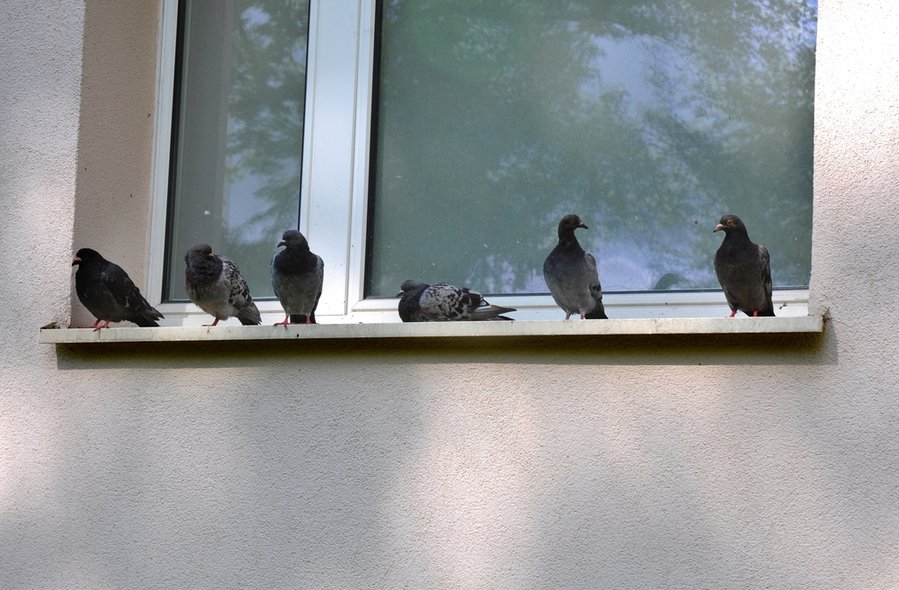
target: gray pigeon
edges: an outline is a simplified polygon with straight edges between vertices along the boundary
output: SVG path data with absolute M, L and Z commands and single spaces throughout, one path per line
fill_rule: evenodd
M 733 317 L 739 311 L 754 317 L 763 316 L 775 316 L 772 301 L 772 282 L 770 270 L 770 257 L 766 247 L 751 242 L 746 227 L 736 215 L 723 215 L 713 232 L 724 231 L 725 237 L 716 253 L 714 264 L 717 277 L 722 287 Z
M 403 322 L 462 321 L 513 320 L 500 314 L 516 311 L 514 308 L 502 307 L 487 303 L 482 294 L 464 287 L 460 288 L 444 282 L 438 283 L 432 286 L 417 280 L 406 280 L 401 287 L 401 299 L 398 305 L 398 312 Z
M 324 264 L 321 257 L 311 252 L 306 238 L 298 230 L 287 230 L 283 235 L 277 247 L 286 246 L 274 255 L 272 262 L 272 287 L 286 314 L 285 319 L 275 325 L 286 325 L 290 323 L 299 323 L 312 324 L 316 323 L 314 313 L 322 292 Z
M 574 313 L 579 314 L 580 319 L 607 319 L 602 301 L 602 293 L 595 259 L 592 254 L 583 250 L 574 233 L 577 228 L 589 229 L 577 215 L 569 214 L 562 218 L 558 227 L 559 242 L 545 260 L 543 268 L 544 279 L 556 304 L 565 312 L 567 321 Z
M 186 270 L 186 288 L 191 301 L 204 311 L 214 316 L 214 322 L 209 326 L 215 326 L 221 320 L 236 316 L 243 325 L 254 325 L 262 323 L 260 313 L 252 299 L 248 286 L 235 263 L 227 258 L 214 254 L 210 245 L 201 243 L 194 246 L 185 254 Z
M 82 303 L 97 319 L 91 326 L 96 331 L 109 327 L 110 322 L 130 321 L 141 327 L 158 327 L 157 320 L 165 317 L 149 304 L 124 270 L 116 264 L 105 259 L 95 250 L 88 248 L 81 248 L 76 254 L 71 266 L 79 266 L 75 278 L 77 295 Z

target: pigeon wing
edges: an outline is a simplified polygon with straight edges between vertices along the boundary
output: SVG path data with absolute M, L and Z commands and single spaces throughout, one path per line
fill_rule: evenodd
M 473 321 L 505 320 L 513 322 L 513 319 L 500 314 L 517 311 L 515 308 L 511 308 L 499 306 L 488 303 L 481 293 L 474 291 L 465 289 L 469 297 L 469 305 L 467 317 L 463 318 Z
M 317 262 L 316 267 L 315 283 L 317 284 L 317 291 L 314 299 L 314 303 L 311 311 L 309 315 L 311 323 L 316 323 L 315 312 L 322 294 L 323 288 L 324 262 L 320 256 L 316 255 Z
M 124 319 L 124 308 L 123 303 L 112 290 L 103 270 L 98 266 L 88 267 L 88 263 L 83 262 L 76 275 L 76 293 L 83 304 L 95 317 L 101 320 L 120 321 Z
M 445 282 L 441 282 L 426 288 L 419 298 L 419 315 L 422 319 L 418 321 L 452 321 L 467 318 L 471 299 L 466 289 L 461 289 Z
M 223 280 L 230 288 L 228 302 L 235 311 L 235 315 L 243 325 L 255 325 L 261 323 L 261 315 L 253 300 L 246 282 L 235 263 L 230 259 L 222 257 L 223 268 L 222 273 Z
M 157 320 L 165 317 L 150 305 L 124 270 L 114 263 L 110 263 L 101 273 L 101 280 L 107 287 L 119 306 L 121 306 L 124 318 L 142 327 L 154 327 L 158 326 Z
M 595 258 L 590 252 L 585 252 L 585 261 L 586 269 L 585 274 L 590 293 L 594 303 L 591 310 L 585 313 L 585 319 L 608 319 L 605 313 L 602 298 L 602 291 Z
M 762 300 L 757 307 L 760 316 L 775 316 L 772 301 L 772 294 L 773 286 L 770 267 L 770 256 L 766 246 L 758 245 L 758 260 L 762 278 L 762 285 L 763 295 Z

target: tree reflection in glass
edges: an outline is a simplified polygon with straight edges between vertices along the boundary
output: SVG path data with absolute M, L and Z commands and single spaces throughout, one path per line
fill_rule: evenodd
M 631 0 L 385 0 L 382 9 L 373 204 L 369 251 L 371 296 L 391 296 L 404 279 L 445 280 L 467 284 L 489 293 L 547 292 L 539 269 L 555 242 L 557 221 L 566 213 L 577 212 L 591 228 L 578 237 L 597 257 L 606 291 L 718 288 L 711 261 L 720 240 L 711 231 L 721 214 L 732 212 L 743 217 L 754 240 L 770 248 L 775 286 L 808 285 L 811 247 L 813 97 L 817 4 L 816 0 L 687 0 L 680 2 L 635 2 Z

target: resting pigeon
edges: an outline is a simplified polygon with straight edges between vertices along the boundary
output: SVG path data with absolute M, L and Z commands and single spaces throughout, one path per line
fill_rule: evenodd
M 577 215 L 569 214 L 562 218 L 558 227 L 559 242 L 545 260 L 543 268 L 544 277 L 554 301 L 566 314 L 566 320 L 576 313 L 583 319 L 607 319 L 602 301 L 602 293 L 595 259 L 592 254 L 583 250 L 574 233 L 577 228 L 589 229 Z
M 398 305 L 398 312 L 403 322 L 460 321 L 513 320 L 500 314 L 516 311 L 514 308 L 502 307 L 487 303 L 482 294 L 464 287 L 460 288 L 444 282 L 438 283 L 432 286 L 418 280 L 406 280 L 401 287 L 401 299 Z
M 763 316 L 775 316 L 772 301 L 772 282 L 770 270 L 770 257 L 766 247 L 751 242 L 746 227 L 736 215 L 723 215 L 713 232 L 724 231 L 725 237 L 716 253 L 714 264 L 717 277 L 722 287 L 733 317 L 739 310 L 754 317 Z
M 165 317 L 149 304 L 124 270 L 116 264 L 105 259 L 95 250 L 88 248 L 81 248 L 76 254 L 71 266 L 79 266 L 75 278 L 77 295 L 82 303 L 97 319 L 91 326 L 96 331 L 109 327 L 110 322 L 130 321 L 141 327 L 158 327 L 157 320 Z
M 321 257 L 311 252 L 307 241 L 303 234 L 296 230 L 287 230 L 283 235 L 278 247 L 285 246 L 284 250 L 276 253 L 272 261 L 272 285 L 275 293 L 285 311 L 285 319 L 275 324 L 285 326 L 289 323 L 299 323 L 312 324 L 316 323 L 314 313 L 322 292 L 324 264 Z
M 201 243 L 194 246 L 185 254 L 186 270 L 186 288 L 191 301 L 204 311 L 214 316 L 214 322 L 208 326 L 215 326 L 221 320 L 236 316 L 243 325 L 254 325 L 262 323 L 260 313 L 252 299 L 246 282 L 235 263 L 230 259 L 214 254 L 210 245 Z

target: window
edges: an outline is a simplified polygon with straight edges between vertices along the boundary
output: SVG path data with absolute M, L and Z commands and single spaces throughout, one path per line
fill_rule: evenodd
M 635 2 L 628 0 L 445 2 L 386 0 L 381 19 L 381 47 L 371 254 L 371 294 L 388 296 L 404 278 L 440 276 L 498 293 L 545 292 L 541 262 L 555 242 L 555 226 L 564 213 L 577 212 L 591 229 L 578 233 L 586 248 L 596 253 L 606 291 L 719 288 L 709 259 L 721 238 L 710 231 L 723 213 L 741 214 L 752 235 L 773 251 L 773 273 L 778 286 L 807 286 L 810 273 L 814 64 L 816 10 L 815 3 L 741 0 L 725 2 Z M 434 243 L 453 247 L 420 247 L 423 233 Z
M 168 242 L 154 231 L 154 252 L 166 251 L 167 268 L 150 269 L 167 301 L 183 299 L 183 251 L 195 241 L 207 241 L 241 265 L 257 298 L 271 295 L 268 265 L 280 232 L 297 224 L 326 263 L 325 289 L 318 315 L 325 321 L 396 321 L 394 295 L 403 279 L 450 280 L 476 287 L 524 310 L 525 317 L 558 317 L 542 281 L 542 260 L 555 243 L 555 226 L 563 213 L 578 212 L 590 226 L 579 238 L 597 257 L 612 316 L 631 317 L 673 313 L 677 303 L 697 303 L 725 313 L 710 261 L 721 238 L 710 231 L 722 213 L 735 212 L 746 220 L 752 238 L 770 248 L 775 284 L 790 301 L 804 297 L 810 270 L 814 59 L 817 6 L 816 0 L 668 3 L 597 0 L 552 3 L 541 0 L 458 1 L 398 0 L 311 3 L 235 0 L 224 17 L 214 3 L 183 0 L 182 15 L 211 11 L 215 17 L 186 28 L 182 55 L 165 54 L 160 75 L 160 113 L 175 112 L 177 142 L 166 145 L 172 124 L 161 119 L 157 157 L 155 226 L 170 220 Z M 203 64 L 203 49 L 192 55 L 190 43 L 204 41 L 216 67 L 203 70 L 191 95 L 192 58 Z M 167 80 L 175 78 L 177 60 L 191 68 L 174 104 L 166 105 Z M 173 42 L 178 1 L 165 0 L 163 53 Z M 221 104 L 219 111 L 185 115 L 209 104 Z M 171 302 L 166 314 L 193 308 Z M 212 150 L 205 137 L 225 138 Z M 167 204 L 171 161 L 173 201 Z M 195 187 L 206 187 L 205 197 L 194 197 Z M 246 68 L 232 60 L 243 54 Z M 615 307 L 638 306 L 616 314 Z
M 175 75 L 176 109 L 173 124 L 174 149 L 172 154 L 165 296 L 166 300 L 187 300 L 183 278 L 183 254 L 196 242 L 215 244 L 216 249 L 237 259 L 253 293 L 260 297 L 273 296 L 267 266 L 271 260 L 273 236 L 298 225 L 304 116 L 308 1 L 258 0 L 183 0 L 179 8 L 179 48 Z

